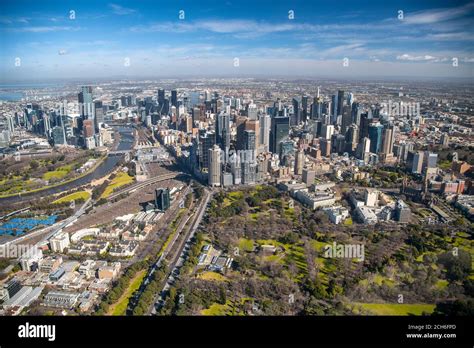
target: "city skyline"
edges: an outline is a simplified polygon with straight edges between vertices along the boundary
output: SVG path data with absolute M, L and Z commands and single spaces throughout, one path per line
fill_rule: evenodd
M 195 3 L 186 1 L 170 4 L 159 4 L 147 1 L 100 1 L 92 3 L 60 2 L 48 2 L 41 4 L 20 1 L 1 3 L 0 30 L 3 49 L 0 55 L 1 82 L 42 79 L 93 78 L 199 77 L 220 76 L 372 78 L 394 78 L 401 77 L 424 78 L 469 78 L 474 76 L 473 31 L 469 25 L 474 14 L 474 2 L 457 1 L 451 2 L 436 1 L 425 3 L 400 2 L 395 5 L 372 3 L 361 5 L 351 1 L 334 4 L 295 2 L 205 2 Z

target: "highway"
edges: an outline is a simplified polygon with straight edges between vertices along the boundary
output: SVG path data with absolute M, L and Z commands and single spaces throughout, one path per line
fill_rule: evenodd
M 212 196 L 211 192 L 206 189 L 204 190 L 205 198 L 201 202 L 194 220 L 185 241 L 175 253 L 180 256 L 169 265 L 172 269 L 167 278 L 164 286 L 160 293 L 158 294 L 152 307 L 149 311 L 152 315 L 156 315 L 156 311 L 163 305 L 168 291 L 170 287 L 174 284 L 175 278 L 179 273 L 180 269 L 184 263 L 187 257 L 187 251 L 190 247 L 191 241 L 195 234 L 201 222 L 207 207 L 210 199 Z

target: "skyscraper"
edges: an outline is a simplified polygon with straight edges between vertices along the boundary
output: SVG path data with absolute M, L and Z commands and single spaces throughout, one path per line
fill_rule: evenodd
M 345 99 L 344 96 L 344 92 L 343 90 L 339 90 L 338 92 L 337 101 L 337 116 L 340 115 L 342 115 L 343 111 L 344 103 Z
M 209 163 L 208 180 L 208 184 L 211 186 L 220 186 L 221 166 L 221 150 L 218 145 L 214 145 L 211 149 L 208 150 Z
M 302 110 L 301 120 L 302 122 L 306 122 L 307 121 L 307 117 L 308 101 L 308 96 L 302 96 L 301 106 Z
M 304 160 L 304 151 L 300 149 L 296 153 L 295 159 L 295 163 L 294 174 L 297 175 L 301 175 L 303 174 Z
M 82 86 L 81 91 L 78 95 L 78 99 L 80 111 L 80 113 L 83 119 L 92 119 L 94 116 L 93 98 L 92 91 L 92 87 L 90 86 Z
M 171 106 L 175 106 L 176 107 L 178 106 L 177 91 L 178 90 L 172 90 L 171 93 Z
M 393 127 L 388 127 L 383 129 L 383 140 L 382 153 L 383 153 L 385 157 L 393 155 L 394 134 L 394 130 Z
M 170 206 L 170 192 L 168 188 L 157 188 L 155 191 L 155 208 L 161 211 L 166 211 Z
M 262 145 L 264 153 L 269 151 L 270 138 L 271 120 L 271 119 L 269 115 L 262 115 L 260 118 L 260 144 Z
M 370 152 L 376 154 L 380 152 L 382 147 L 382 136 L 383 126 L 380 124 L 373 124 L 368 127 L 368 136 L 370 140 Z
M 222 111 L 218 116 L 217 114 L 216 123 L 216 144 L 219 145 L 221 149 L 225 152 L 225 157 L 227 160 L 228 153 L 230 146 L 230 115 L 226 112 Z
M 281 150 L 281 142 L 289 137 L 289 117 L 273 117 L 271 120 L 272 123 L 270 137 L 270 151 L 273 153 L 280 154 Z

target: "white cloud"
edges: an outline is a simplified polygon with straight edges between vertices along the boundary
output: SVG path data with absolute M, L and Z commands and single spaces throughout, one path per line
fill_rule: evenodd
M 109 6 L 112 10 L 113 13 L 117 15 L 128 15 L 136 13 L 137 11 L 133 9 L 127 8 L 124 7 L 116 4 L 111 3 Z
M 474 10 L 474 2 L 471 2 L 462 6 L 453 8 L 445 8 L 414 12 L 415 13 L 406 13 L 403 22 L 409 24 L 427 24 L 436 23 L 453 19 L 458 18 L 470 13 Z

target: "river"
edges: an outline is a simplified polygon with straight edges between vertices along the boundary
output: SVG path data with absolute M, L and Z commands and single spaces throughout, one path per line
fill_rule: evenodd
M 94 171 L 74 181 L 36 192 L 26 193 L 22 193 L 21 196 L 16 196 L 0 198 L 0 205 L 29 201 L 35 198 L 41 198 L 49 195 L 66 191 L 76 188 L 89 183 L 94 180 L 102 177 L 111 172 L 119 161 L 124 157 L 122 156 L 108 156 Z M 134 144 L 133 127 L 120 126 L 118 127 L 114 127 L 120 134 L 120 142 L 116 150 L 130 150 Z

